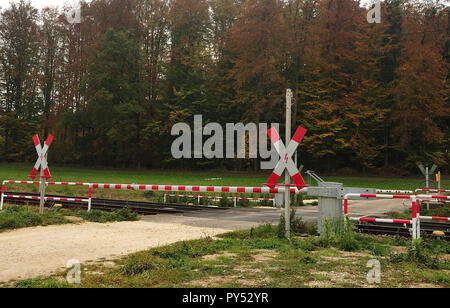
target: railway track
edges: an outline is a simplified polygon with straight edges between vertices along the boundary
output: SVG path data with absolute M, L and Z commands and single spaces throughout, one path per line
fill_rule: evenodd
M 112 211 L 128 207 L 131 210 L 140 214 L 146 215 L 167 214 L 176 214 L 195 211 L 206 210 L 218 211 L 228 209 L 226 208 L 207 206 L 201 206 L 177 204 L 168 204 L 140 201 L 120 200 L 96 198 L 92 198 L 91 207 L 93 209 Z M 55 203 L 59 203 L 65 206 L 70 207 L 84 208 L 87 209 L 87 205 L 88 204 L 74 201 L 45 201 L 46 205 L 48 206 Z M 22 204 L 39 204 L 39 199 L 7 198 L 7 203 Z M 5 192 L 5 195 L 37 196 L 40 194 L 34 193 L 11 192 Z M 50 195 L 46 195 L 46 197 L 73 198 L 77 198 L 72 196 Z
M 371 234 L 378 235 L 395 235 L 407 237 L 411 237 L 411 225 L 407 224 L 399 225 L 394 225 L 386 223 L 364 222 L 355 225 L 358 232 Z M 450 223 L 427 222 L 421 221 L 420 223 L 421 233 L 431 235 L 435 231 L 440 231 L 444 232 L 446 240 L 450 240 Z

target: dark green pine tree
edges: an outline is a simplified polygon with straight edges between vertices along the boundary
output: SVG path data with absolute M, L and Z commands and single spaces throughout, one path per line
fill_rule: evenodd
M 106 32 L 102 41 L 101 46 L 94 60 L 90 62 L 84 88 L 89 102 L 88 113 L 92 127 L 89 137 L 95 150 L 90 153 L 92 161 L 99 163 L 113 162 L 120 166 L 140 166 L 141 154 L 140 134 L 143 126 L 142 119 L 144 108 L 143 84 L 140 71 L 140 63 L 141 59 L 140 50 L 132 31 L 119 30 L 115 31 L 110 27 Z

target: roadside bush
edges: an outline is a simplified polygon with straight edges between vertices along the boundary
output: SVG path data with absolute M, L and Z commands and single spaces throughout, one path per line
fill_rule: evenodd
M 139 254 L 131 255 L 125 264 L 118 271 L 128 276 L 140 274 L 146 271 L 150 271 L 156 268 L 160 268 L 165 266 L 164 261 L 160 258 L 147 253 L 141 253 Z
M 317 228 L 315 224 L 309 223 L 304 222 L 302 217 L 296 216 L 296 210 L 291 208 L 290 217 L 290 230 L 292 235 L 300 235 L 304 234 L 315 235 L 317 234 Z M 278 238 L 285 238 L 285 218 L 284 214 L 281 214 L 278 226 Z
M 45 225 L 67 223 L 71 222 L 60 215 L 54 212 L 46 212 L 43 214 L 39 214 L 37 208 L 28 207 L 26 206 L 6 206 L 2 212 L 0 212 L 0 231 L 41 225 Z
M 441 252 L 437 249 L 430 246 L 420 238 L 415 240 L 411 240 L 408 244 L 406 253 L 401 253 L 391 254 L 389 257 L 390 261 L 394 263 L 407 262 L 415 264 L 418 266 L 426 267 L 434 269 L 440 269 L 442 264 L 439 259 Z
M 86 220 L 93 222 L 99 222 L 101 223 L 119 221 L 135 221 L 139 220 L 139 215 L 128 208 L 124 208 L 114 211 L 110 212 L 98 210 L 92 210 L 88 212 L 87 211 L 79 212 L 76 215 Z
M 346 216 L 345 219 L 344 225 L 342 231 L 338 233 L 335 240 L 336 240 L 336 245 L 340 250 L 349 251 L 353 251 L 357 250 L 361 247 L 359 243 L 355 238 L 354 226 L 353 224 L 350 220 L 348 216 Z
M 314 251 L 316 248 L 316 239 L 313 237 L 308 237 L 304 239 L 293 239 L 292 243 L 296 249 L 297 248 L 306 251 Z

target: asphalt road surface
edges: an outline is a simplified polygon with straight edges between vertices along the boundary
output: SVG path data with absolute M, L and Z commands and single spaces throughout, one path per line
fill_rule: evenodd
M 185 224 L 191 226 L 213 228 L 222 228 L 236 230 L 249 228 L 264 223 L 270 223 L 275 224 L 279 221 L 280 215 L 284 213 L 284 209 L 263 207 L 258 207 L 254 208 L 233 208 L 226 210 L 208 210 L 191 212 L 175 215 L 164 215 L 144 216 L 141 220 L 148 221 Z M 391 211 L 405 211 L 411 203 L 402 200 L 394 199 L 393 200 L 349 201 L 349 212 L 351 216 L 387 217 L 384 213 Z M 297 216 L 301 216 L 305 222 L 309 222 L 316 221 L 318 214 L 318 206 L 305 206 L 297 208 L 296 212 Z

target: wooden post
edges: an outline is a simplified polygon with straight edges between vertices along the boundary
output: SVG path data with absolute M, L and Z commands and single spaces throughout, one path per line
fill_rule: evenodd
M 290 181 L 290 176 L 288 171 L 286 167 L 285 172 L 285 185 L 286 183 L 285 190 L 285 234 L 286 238 L 290 239 L 290 185 L 289 187 Z M 289 144 L 291 135 L 291 109 L 292 93 L 291 89 L 287 89 L 286 94 L 286 119 L 285 144 L 287 149 Z
M 41 167 L 40 170 L 40 188 L 39 186 L 40 194 L 40 202 L 39 213 L 42 214 L 44 213 L 45 197 L 46 183 L 46 179 L 44 175 L 44 168 Z M 47 160 L 47 154 L 46 152 L 45 157 Z

